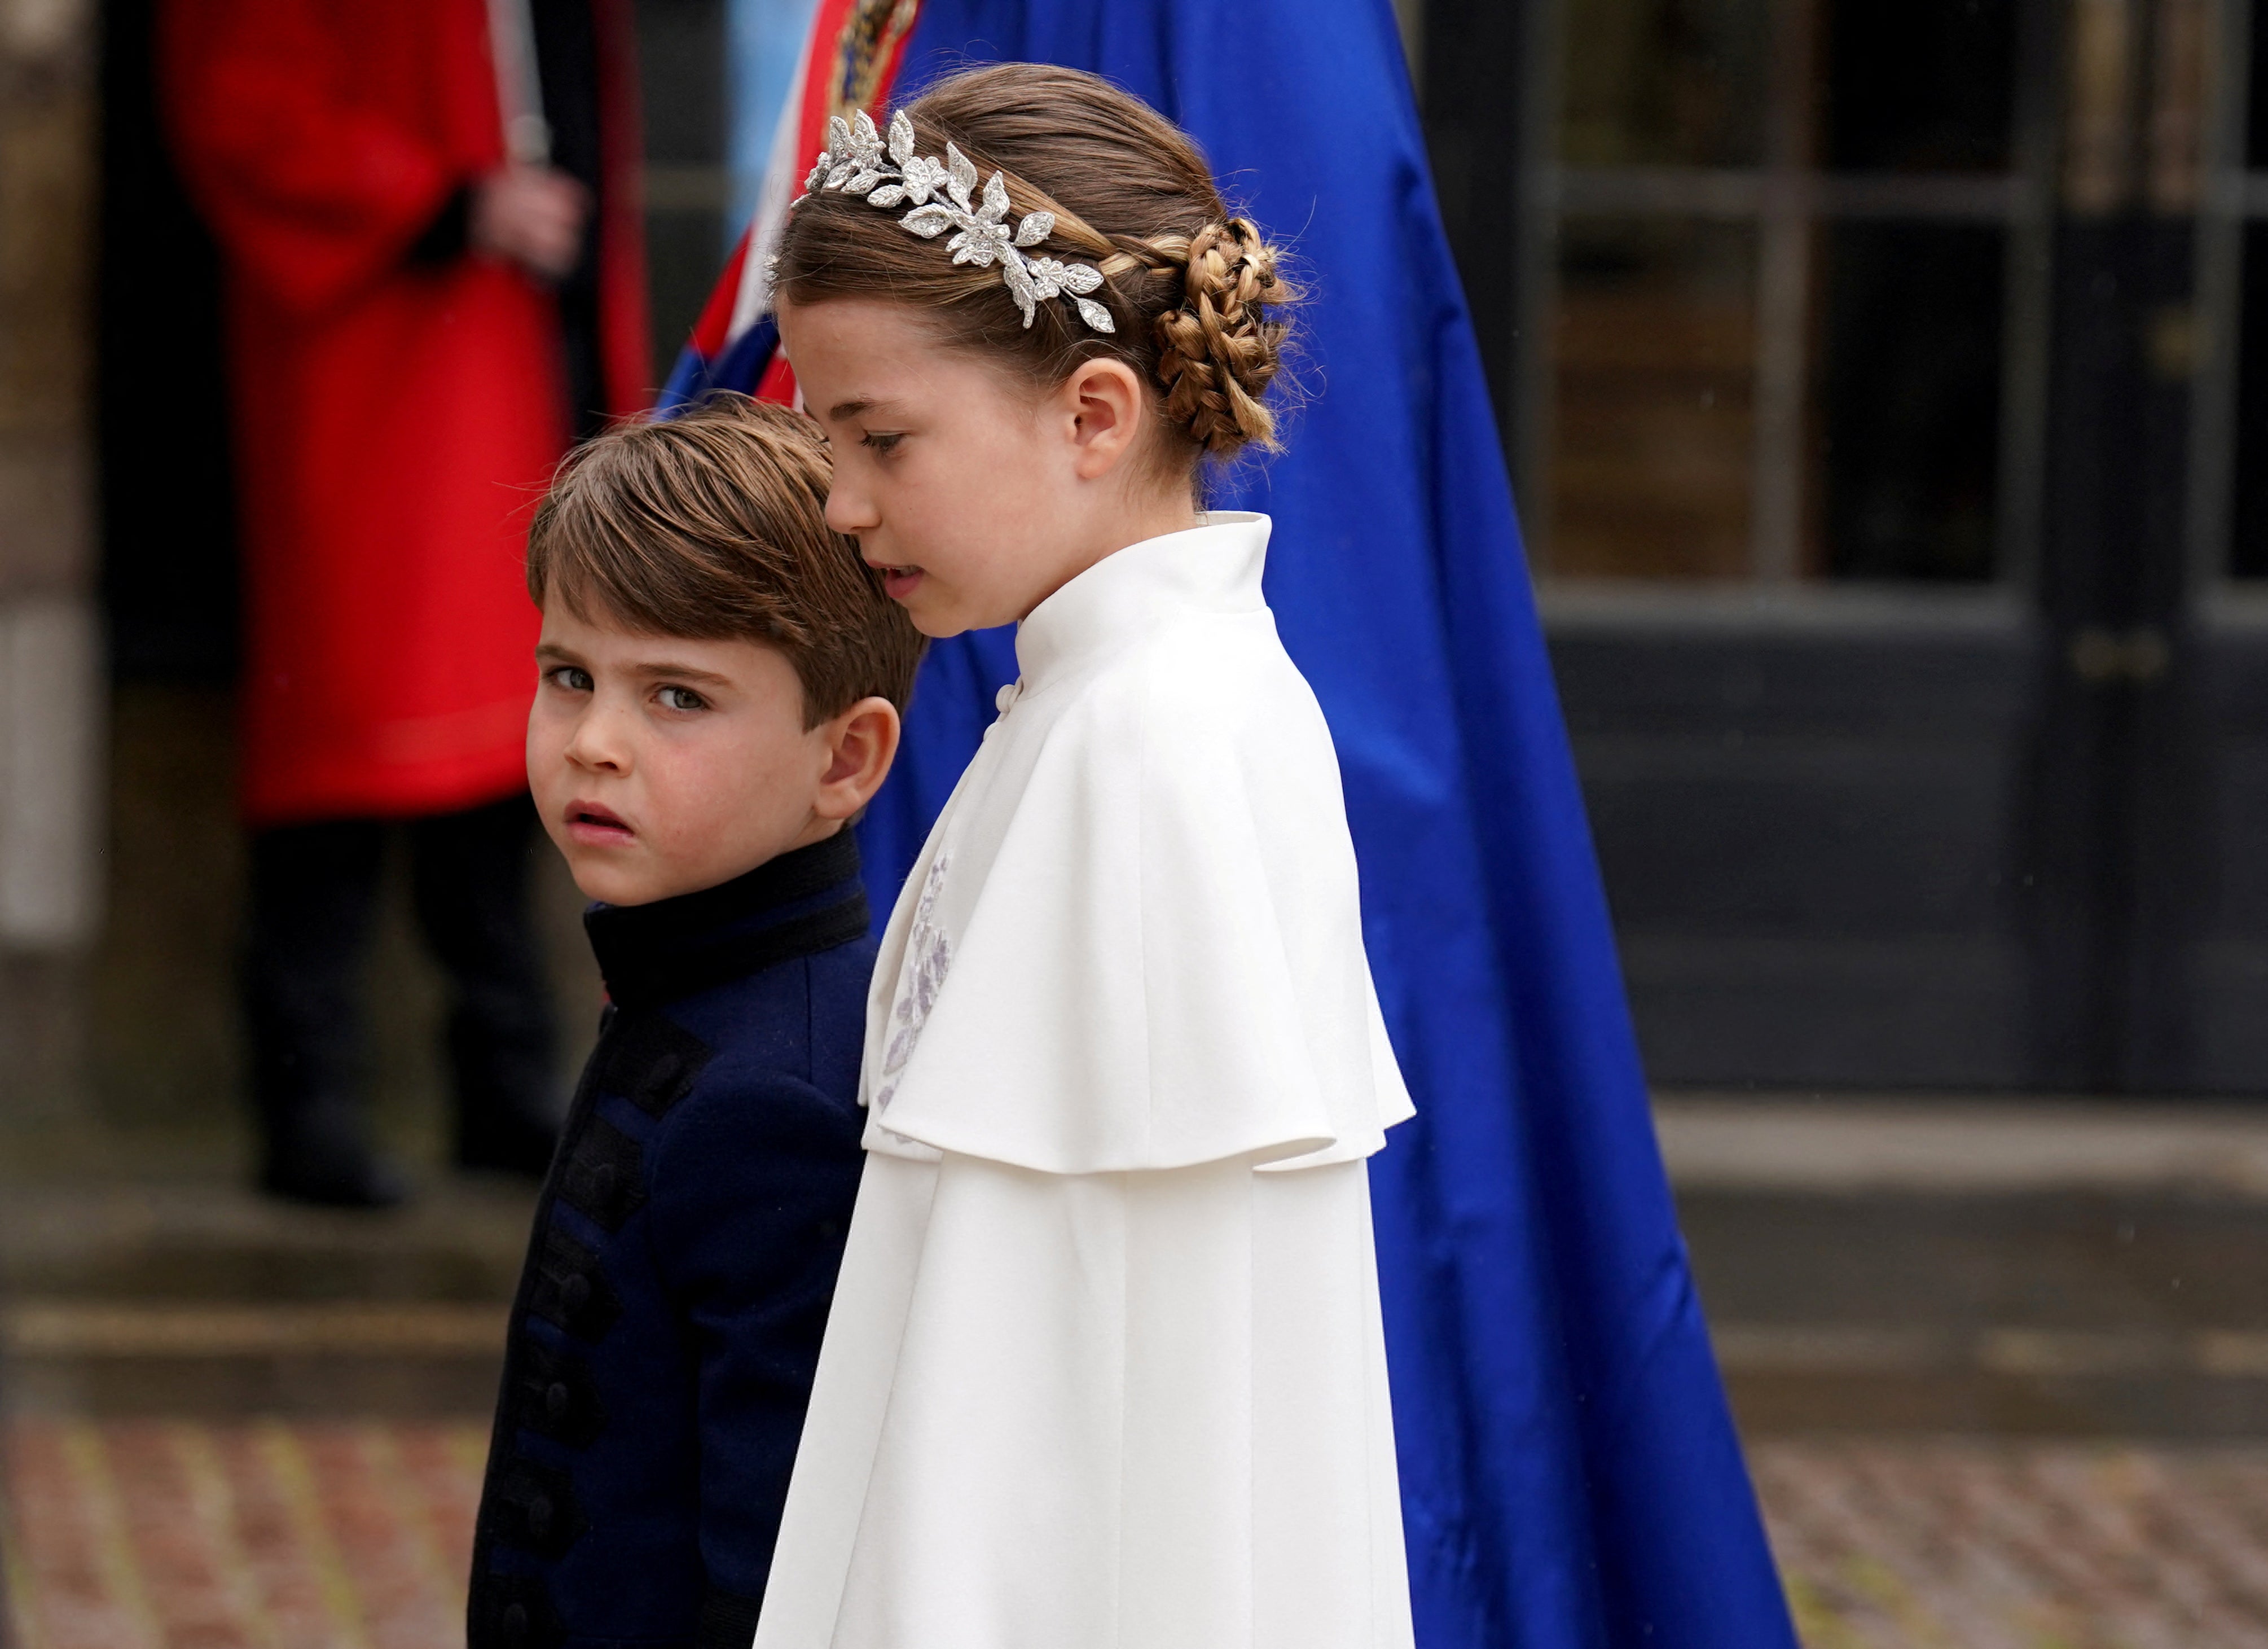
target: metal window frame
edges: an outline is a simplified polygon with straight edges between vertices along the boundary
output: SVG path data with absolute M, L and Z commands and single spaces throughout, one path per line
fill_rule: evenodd
M 1805 514 L 1815 494 L 1806 434 L 1816 387 L 1811 341 L 1816 319 L 1812 270 L 1816 231 L 1831 222 L 1999 223 L 2005 232 L 1999 454 L 1992 588 L 2031 588 L 2037 573 L 2046 455 L 2054 210 L 2060 97 L 2058 0 L 2019 0 L 2009 170 L 2001 173 L 1881 174 L 1827 172 L 1809 159 L 1815 90 L 1814 34 L 1823 0 L 1774 0 L 1767 152 L 1758 167 L 1567 167 L 1558 162 L 1559 89 L 1564 82 L 1564 8 L 1580 0 L 1539 0 L 1527 7 L 1529 43 L 1521 97 L 1527 179 L 1520 219 L 1519 320 L 1513 374 L 1514 466 L 1535 565 L 1543 583 L 1581 582 L 1550 572 L 1551 485 L 1560 224 L 1575 215 L 1699 218 L 1755 224 L 1758 233 L 1749 566 L 1746 585 L 1836 587 L 1837 581 L 1804 576 Z
M 2254 0 L 2218 0 L 2201 163 L 2205 174 L 2197 208 L 2192 375 L 2186 528 L 2191 602 L 2212 621 L 2250 628 L 2268 628 L 2268 580 L 2237 579 L 2233 572 L 2241 346 L 2242 331 L 2244 240 L 2249 226 L 2268 220 L 2268 171 L 2248 171 L 2247 143 L 2252 75 Z

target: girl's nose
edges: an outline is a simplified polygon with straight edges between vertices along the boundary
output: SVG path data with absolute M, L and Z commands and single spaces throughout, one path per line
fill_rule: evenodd
M 853 536 L 872 530 L 879 525 L 879 515 L 873 507 L 871 495 L 854 486 L 837 484 L 830 491 L 825 512 L 825 518 L 829 528 L 842 536 Z

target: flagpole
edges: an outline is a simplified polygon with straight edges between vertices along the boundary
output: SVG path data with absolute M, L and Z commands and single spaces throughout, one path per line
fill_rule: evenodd
M 774 125 L 773 140 L 747 233 L 748 244 L 727 336 L 737 336 L 769 310 L 770 299 L 770 259 L 778 246 L 787 207 L 803 170 L 797 164 L 804 102 L 808 94 L 808 69 L 814 52 L 817 18 L 806 31 L 789 91 Z

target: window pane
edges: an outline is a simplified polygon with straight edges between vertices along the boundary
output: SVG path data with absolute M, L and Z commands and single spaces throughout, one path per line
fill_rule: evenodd
M 1557 330 L 1549 565 L 1555 573 L 1572 576 L 1739 577 L 1748 571 L 1754 357 L 1754 231 L 1747 226 L 1679 220 L 1570 218 L 1562 225 L 1560 299 Z
M 2254 225 L 2245 233 L 2240 353 L 2234 525 L 2229 568 L 2232 576 L 2250 579 L 2268 578 L 2268 226 Z
M 1653 164 L 1741 166 L 1759 163 L 1765 102 L 1768 28 L 1765 0 L 1565 0 L 1562 13 L 1565 48 L 1561 159 L 1580 166 Z
M 1996 226 L 1845 223 L 1822 235 L 1825 300 L 1821 393 L 1828 560 L 1837 577 L 1981 580 L 1992 575 L 1995 536 L 2003 301 L 2001 231 Z
M 1824 98 L 1825 164 L 1837 168 L 1904 170 L 2006 170 L 2009 164 L 2014 85 L 2014 0 L 1874 0 L 1827 7 L 1828 70 Z

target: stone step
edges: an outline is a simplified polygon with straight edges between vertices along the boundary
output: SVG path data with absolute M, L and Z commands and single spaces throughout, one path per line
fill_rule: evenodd
M 1660 1130 L 1703 1298 L 1735 1407 L 1750 1435 L 1880 1431 L 2268 1438 L 2268 1125 L 2240 1108 L 2110 1106 L 2043 1102 L 1790 1102 L 1674 1096 L 1660 1105 Z M 423 1201 L 383 1215 L 297 1209 L 252 1196 L 227 1172 L 107 1178 L 85 1171 L 17 1179 L 0 1189 L 0 1397 L 19 1409 L 102 1413 L 478 1415 L 493 1401 L 504 1314 L 524 1253 L 534 1193 L 524 1185 L 434 1176 Z
M 438 1177 L 415 1205 L 378 1213 L 302 1209 L 252 1195 L 235 1177 L 217 1173 L 196 1177 L 20 1179 L 0 1190 L 0 1401 L 17 1412 L 102 1415 L 476 1416 L 493 1408 L 506 1313 L 526 1250 L 534 1192 L 516 1181 Z
M 1797 1100 L 1692 1095 L 1665 1099 L 1656 1115 L 1695 1268 L 1735 1409 L 1749 1433 L 1882 1431 L 2199 1438 L 2268 1437 L 2268 1118 L 2247 1107 L 2014 1099 Z
M 309 1209 L 258 1197 L 229 1177 L 20 1180 L 0 1187 L 0 1290 L 14 1298 L 311 1302 L 335 1300 L 504 1301 L 510 1299 L 526 1251 L 535 1192 L 520 1182 L 482 1176 L 443 1179 L 405 1209 L 373 1212 Z

